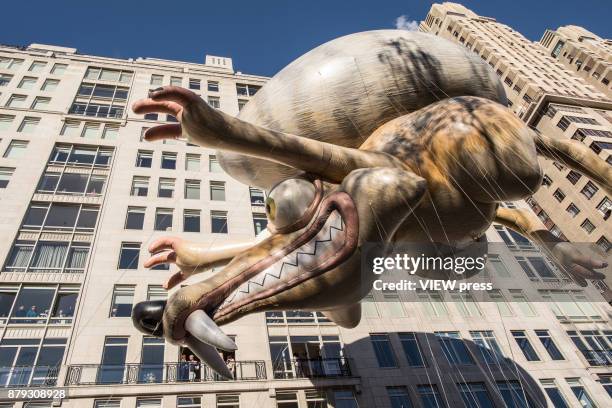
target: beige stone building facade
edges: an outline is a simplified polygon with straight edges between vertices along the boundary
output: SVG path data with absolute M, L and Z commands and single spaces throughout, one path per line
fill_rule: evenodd
M 610 83 L 612 79 L 612 40 L 602 38 L 582 27 L 570 25 L 553 30 L 546 30 L 539 43 L 550 52 L 550 56 L 556 59 L 577 75 L 610 97 L 612 93 L 612 87 Z
M 600 38 L 579 27 L 571 26 L 559 28 L 556 32 L 548 30 L 539 44 L 530 41 L 510 27 L 489 17 L 480 16 L 460 4 L 447 2 L 433 5 L 425 20 L 420 25 L 420 29 L 462 44 L 485 60 L 501 78 L 512 110 L 533 129 L 551 137 L 572 139 L 584 143 L 608 163 L 612 163 L 612 103 L 609 83 L 600 82 L 594 83 L 592 79 L 602 79 L 610 75 L 611 46 Z M 558 236 L 576 242 L 597 243 L 599 253 L 608 253 L 612 247 L 612 198 L 592 182 L 558 163 L 542 160 L 544 175 L 543 187 L 528 202 L 548 229 Z M 593 67 L 590 72 L 598 72 L 597 78 L 576 73 L 576 69 L 566 63 L 565 53 L 575 55 Z M 559 50 L 552 50 L 560 43 L 564 43 Z M 602 291 L 608 291 L 606 284 L 602 283 Z
M 303 312 L 255 313 L 223 328 L 239 345 L 235 354 L 223 356 L 231 363 L 236 380 L 223 381 L 205 367 L 181 362 L 185 351 L 134 330 L 130 317 L 133 303 L 167 297 L 161 285 L 171 271 L 144 269 L 148 245 L 159 236 L 174 235 L 213 244 L 252 237 L 265 226 L 263 193 L 234 181 L 220 169 L 212 151 L 180 142 L 143 142 L 143 130 L 156 124 L 175 121 L 173 117 L 133 114 L 128 107 L 156 86 L 172 84 L 192 89 L 213 106 L 234 115 L 267 79 L 235 72 L 230 58 L 207 56 L 204 64 L 141 58 L 125 60 L 78 54 L 74 49 L 32 43 L 29 47 L 0 47 L 0 306 L 0 407 L 262 407 L 301 408 L 510 406 L 540 406 L 563 400 L 567 406 L 607 406 L 612 393 L 610 308 L 594 287 L 580 288 L 554 267 L 529 242 L 497 225 L 486 234 L 497 254 L 490 257 L 486 272 L 497 281 L 496 289 L 486 293 L 395 292 L 373 293 L 363 305 L 364 319 L 355 330 L 340 329 L 319 314 Z M 1 392 L 8 388 L 41 389 L 58 386 L 68 391 L 68 399 L 11 401 Z M 608 105 L 602 94 L 594 89 L 578 98 Z M 522 116 L 533 114 L 535 108 L 526 105 Z

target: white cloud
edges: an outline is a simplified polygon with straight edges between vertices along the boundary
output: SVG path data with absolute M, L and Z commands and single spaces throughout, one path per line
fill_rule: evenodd
M 406 15 L 402 15 L 398 17 L 397 16 L 395 23 L 396 28 L 402 30 L 413 31 L 417 31 L 419 26 L 419 23 L 415 20 L 408 20 L 407 16 Z

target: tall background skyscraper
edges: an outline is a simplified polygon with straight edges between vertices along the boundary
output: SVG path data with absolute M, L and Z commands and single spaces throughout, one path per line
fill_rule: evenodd
M 253 314 L 223 328 L 236 339 L 238 351 L 223 355 L 235 373 L 235 380 L 223 381 L 208 368 L 187 362 L 190 352 L 134 330 L 129 316 L 136 301 L 167 298 L 161 284 L 170 274 L 167 268 L 144 269 L 148 245 L 159 236 L 172 235 L 211 244 L 249 238 L 266 227 L 263 192 L 236 182 L 221 170 L 212 151 L 177 141 L 148 143 L 141 138 L 147 127 L 177 120 L 169 115 L 134 115 L 128 107 L 152 88 L 172 84 L 191 89 L 216 108 L 234 115 L 268 79 L 234 71 L 231 58 L 207 56 L 203 64 L 145 58 L 126 60 L 79 54 L 75 49 L 33 43 L 26 47 L 0 46 L 0 236 L 0 354 L 0 387 L 66 386 L 70 399 L 40 402 L 38 406 L 87 407 L 391 407 L 518 406 L 543 399 L 557 406 L 608 406 L 612 395 L 610 308 L 593 285 L 581 289 L 553 265 L 529 242 L 497 224 L 486 233 L 494 251 L 485 269 L 499 284 L 487 294 L 425 291 L 372 293 L 363 304 L 363 322 L 353 330 L 340 329 L 318 313 L 291 311 Z M 509 27 L 452 3 L 435 4 L 420 28 L 456 41 L 481 54 L 501 76 L 516 114 L 539 131 L 557 137 L 574 137 L 600 150 L 599 154 L 610 162 L 610 151 L 604 145 L 610 134 L 609 92 L 587 81 L 554 59 L 544 37 L 542 45 L 530 42 Z M 528 202 L 551 231 L 574 240 L 597 242 L 603 254 L 610 250 L 609 201 L 602 190 L 557 164 L 545 165 L 547 185 Z M 6 406 L 24 406 L 23 402 L 6 402 Z

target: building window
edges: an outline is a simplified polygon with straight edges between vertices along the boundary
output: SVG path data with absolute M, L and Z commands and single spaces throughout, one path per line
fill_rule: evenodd
M 550 335 L 549 330 L 535 330 L 536 335 L 544 347 L 547 351 L 552 360 L 564 360 L 563 356 Z
M 450 363 L 455 365 L 466 364 L 473 364 L 472 358 L 458 332 L 435 332 L 435 336 L 437 337 L 445 356 Z
M 537 354 L 535 350 L 531 344 L 524 331 L 520 330 L 516 331 L 511 331 L 511 335 L 512 334 L 517 344 L 523 353 L 527 361 L 539 361 L 540 359 Z
M 215 181 L 210 181 L 210 200 L 215 201 L 225 201 L 225 182 Z
M 209 172 L 214 173 L 219 173 L 223 172 L 223 171 L 220 165 L 216 156 L 214 155 L 210 155 L 209 158 Z
M 545 279 L 557 279 L 557 277 L 553 271 L 544 258 L 540 257 L 530 257 L 514 256 L 522 269 L 529 278 L 533 280 L 536 280 L 540 278 Z
M 200 199 L 200 180 L 186 180 L 185 183 L 185 191 L 184 193 L 185 199 Z
M 177 396 L 177 402 L 176 404 L 177 408 L 201 408 L 202 404 L 201 401 L 201 397 L 195 396 Z
M 574 185 L 579 181 L 582 176 L 581 175 L 581 174 L 572 170 L 570 170 L 567 175 L 566 178 Z
M 31 107 L 31 109 L 38 110 L 42 110 L 47 108 L 51 100 L 51 98 L 45 97 L 36 97 Z
M 158 113 L 147 113 L 144 115 L 144 119 L 147 120 L 157 121 L 158 119 Z
M 416 386 L 417 390 L 421 403 L 424 408 L 445 408 L 446 406 L 442 398 L 438 389 L 437 385 L 433 384 L 422 384 Z
M 66 338 L 43 338 L 20 338 L 16 339 L 4 338 L 0 344 L 0 353 L 3 357 L 3 375 L 2 380 L 8 387 L 49 386 L 55 386 L 57 377 L 66 346 Z M 26 402 L 23 407 L 49 407 L 51 403 L 47 402 L 44 406 Z M 13 406 L 12 402 L 4 406 Z
M 154 230 L 159 231 L 172 231 L 173 215 L 173 210 L 164 208 L 157 208 L 156 210 Z
M 11 80 L 13 76 L 8 74 L 4 74 L 0 73 L 0 86 L 7 86 L 8 84 Z M 23 83 L 23 80 L 22 81 Z
M 79 292 L 79 286 L 71 285 L 50 285 L 46 286 L 24 285 L 21 288 L 8 286 L 0 292 L 0 318 L 2 323 L 6 324 L 6 317 L 11 316 L 10 323 L 19 324 L 71 324 L 75 313 L 76 302 Z
M 227 219 L 227 212 L 223 211 L 211 211 L 211 233 L 223 233 L 228 234 Z
M 145 336 L 143 340 L 141 358 L 141 364 L 138 379 L 140 383 L 158 383 L 162 382 L 164 369 L 164 339 L 160 338 Z M 161 408 L 161 400 L 155 400 L 160 402 L 157 406 Z M 152 407 L 152 405 L 140 405 L 143 407 Z
M 102 399 L 98 400 L 94 400 L 94 408 L 120 408 L 121 404 L 121 399 Z
M 495 337 L 493 331 L 487 330 L 485 331 L 470 331 L 473 341 L 477 345 L 483 359 L 488 364 L 499 364 L 504 358 L 503 354 Z
M 124 380 L 125 361 L 127 353 L 128 337 L 106 337 L 100 366 L 96 380 L 96 384 L 121 384 Z
M 63 136 L 72 137 L 79 137 L 80 122 L 70 121 L 65 121 L 60 134 Z
M 574 321 L 597 320 L 601 320 L 601 312 L 597 310 L 594 306 L 581 291 L 555 290 L 538 290 L 540 295 L 558 319 L 562 321 Z
M 208 81 L 207 84 L 207 90 L 211 92 L 219 92 L 219 83 L 216 81 Z
M 471 383 L 457 383 L 463 401 L 466 408 L 493 408 L 494 406 L 493 402 L 483 382 L 475 382 Z
M 19 95 L 13 94 L 9 99 L 6 106 L 8 107 L 15 108 L 25 108 L 25 102 L 27 97 L 24 95 Z
M 151 151 L 145 151 L 139 150 L 137 153 L 136 163 L 136 167 L 151 168 L 152 164 L 153 156 L 153 152 Z
M 145 207 L 128 207 L 125 224 L 125 229 L 141 230 L 143 229 L 145 213 L 146 209 Z
M 158 197 L 163 198 L 172 198 L 173 196 L 174 191 L 175 181 L 174 179 L 166 178 L 160 178 L 159 180 L 158 191 Z
M 502 398 L 506 406 L 511 407 L 528 407 L 535 406 L 531 402 L 526 393 L 522 387 L 519 381 L 513 380 L 509 381 L 497 381 L 496 383 Z
M 391 408 L 412 408 L 413 406 L 409 396 L 408 389 L 403 386 L 388 386 L 386 388 L 388 397 L 390 402 Z
M 9 185 L 9 181 L 15 169 L 13 168 L 4 167 L 0 167 L 0 188 L 5 188 Z
M 15 118 L 15 116 L 11 115 L 0 115 L 0 131 L 8 130 L 10 126 Z
M 200 169 L 200 155 L 198 154 L 187 154 L 186 157 L 185 166 L 185 170 L 190 171 L 199 171 Z
M 32 89 L 38 80 L 38 78 L 32 77 L 23 77 L 18 86 L 19 89 L 23 89 L 27 90 Z M 10 77 L 12 77 L 13 76 L 8 76 L 10 81 Z
M 482 316 L 481 312 L 473 298 L 473 297 L 470 293 L 466 292 L 451 291 L 450 294 L 451 300 L 455 305 L 461 316 L 466 317 Z
M 262 190 L 250 187 L 249 189 L 250 197 L 250 201 L 252 206 L 263 206 L 265 203 L 265 198 L 264 193 Z
M 12 140 L 9 145 L 4 155 L 5 158 L 20 158 L 24 156 L 28 143 L 27 141 L 16 140 Z
M 514 315 L 514 314 L 510 306 L 504 297 L 501 291 L 497 289 L 487 291 L 488 295 L 492 302 L 496 304 L 500 316 L 505 317 L 509 317 Z
M 609 241 L 605 236 L 601 236 L 596 243 L 601 249 L 604 253 L 607 253 L 612 248 L 612 244 Z
M 170 81 L 170 85 L 172 86 L 181 87 L 182 85 L 182 78 L 180 77 L 171 76 Z
M 581 227 L 582 228 L 589 234 L 593 232 L 595 228 L 595 227 L 591 221 L 587 218 L 582 222 Z
M 42 61 L 34 61 L 31 65 L 28 70 L 29 72 L 38 73 L 42 71 L 46 65 L 46 62 Z
M 566 378 L 566 381 L 579 403 L 579 406 L 586 408 L 596 408 L 596 405 L 582 384 L 580 378 Z
M 238 96 L 253 96 L 261 87 L 259 86 L 248 84 L 236 84 L 236 88 Z
M 540 383 L 542 387 L 553 404 L 554 408 L 570 408 L 566 401 L 556 384 L 554 379 L 540 379 Z
M 4 57 L 0 57 L 0 68 L 5 69 L 17 69 L 23 64 L 24 60 L 20 59 L 10 58 Z
M 207 100 L 209 105 L 212 107 L 216 109 L 220 109 L 220 98 L 215 96 L 208 96 Z
M 511 275 L 508 269 L 501 258 L 498 254 L 490 254 L 487 260 L 488 263 L 496 273 L 498 276 L 506 278 L 511 276 Z
M 163 75 L 152 74 L 151 76 L 150 83 L 151 86 L 162 86 L 163 82 Z
M 18 132 L 25 133 L 33 133 L 36 129 L 40 121 L 40 118 L 34 117 L 25 117 L 20 125 L 18 129 Z
M 243 108 L 244 108 L 248 101 L 249 100 L 238 99 L 238 108 L 240 112 Z
M 416 333 L 412 332 L 408 332 L 406 333 L 399 333 L 399 339 L 401 343 L 407 361 L 409 366 L 414 367 L 425 367 L 424 358 L 417 337 Z
M 580 209 L 573 203 L 572 203 L 566 208 L 566 212 L 567 212 L 574 218 L 580 213 Z
M 115 285 L 113 290 L 113 294 L 110 315 L 110 317 L 130 317 L 131 315 L 133 305 L 135 286 L 131 285 Z
M 599 381 L 604 389 L 605 389 L 608 395 L 612 398 L 612 375 L 599 375 Z
M 68 66 L 69 65 L 59 63 L 55 63 L 51 70 L 51 74 L 58 75 L 63 75 Z
M 238 394 L 216 394 L 216 408 L 240 408 L 240 399 Z
M 51 92 L 56 90 L 58 85 L 60 81 L 58 80 L 50 79 L 46 79 L 41 88 L 42 91 Z
M 586 330 L 578 331 L 572 330 L 566 332 L 576 347 L 582 354 L 590 366 L 605 366 L 609 367 L 612 363 L 612 348 L 604 335 L 600 332 L 596 330 Z
M 419 301 L 423 303 L 423 307 L 427 316 L 432 317 L 440 317 L 447 316 L 448 312 L 442 295 L 435 291 L 424 291 L 417 288 L 417 296 Z
M 356 400 L 353 391 L 349 390 L 337 390 L 333 391 L 334 407 L 341 408 L 359 408 Z
M 565 198 L 566 196 L 561 189 L 557 188 L 553 194 L 553 196 L 558 202 L 562 202 Z
M 397 367 L 396 361 L 388 334 L 370 334 L 370 340 L 372 345 L 380 368 L 388 368 Z
M 500 237 L 504 242 L 508 248 L 513 250 L 520 249 L 522 250 L 527 249 L 534 249 L 534 245 L 528 239 L 524 237 L 520 234 L 510 229 L 508 229 L 500 225 L 493 225 L 496 231 Z
M 194 90 L 200 90 L 201 84 L 201 83 L 200 79 L 196 79 L 190 78 L 189 81 L 189 89 Z
M 147 292 L 147 301 L 166 300 L 167 298 L 167 291 L 160 285 L 148 285 Z
M 268 221 L 265 213 L 253 213 L 253 220 L 255 235 L 257 235 L 267 228 Z
M 100 128 L 100 124 L 98 123 L 85 123 L 83 131 L 81 135 L 83 138 L 90 139 L 94 139 L 99 137 Z
M 593 182 L 589 181 L 588 181 L 581 191 L 581 192 L 586 198 L 590 200 L 597 192 L 599 189 Z
M 135 176 L 133 178 L 131 189 L 131 196 L 148 196 L 149 177 Z
M 183 224 L 183 228 L 184 232 L 200 232 L 201 228 L 200 227 L 200 210 L 188 210 L 184 210 Z
M 299 408 L 297 392 L 293 391 L 277 391 L 276 396 L 276 404 L 277 408 Z
M 121 243 L 119 260 L 118 269 L 138 269 L 139 258 L 141 243 L 128 243 L 124 242 Z
M 83 174 L 66 172 L 64 168 L 62 173 L 52 171 L 48 171 L 44 173 L 38 185 L 37 192 L 52 194 L 59 194 L 87 196 L 101 196 L 106 180 L 106 175 L 101 175 L 97 176 L 90 173 Z
M 603 216 L 604 220 L 607 220 L 610 216 L 612 212 L 612 202 L 607 196 L 597 205 L 597 209 Z
M 176 169 L 177 153 L 172 153 L 164 152 L 162 153 L 161 168 L 164 169 Z

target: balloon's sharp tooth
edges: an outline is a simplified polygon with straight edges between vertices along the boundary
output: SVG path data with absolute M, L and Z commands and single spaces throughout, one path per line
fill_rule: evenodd
M 233 351 L 238 348 L 232 339 L 222 332 L 215 322 L 202 310 L 196 310 L 189 315 L 185 322 L 185 329 L 195 337 L 201 341 L 214 347 L 227 351 Z
M 204 363 L 218 374 L 228 379 L 232 379 L 233 376 L 217 350 L 212 346 L 201 341 L 194 336 L 188 335 L 184 341 L 186 346 Z

